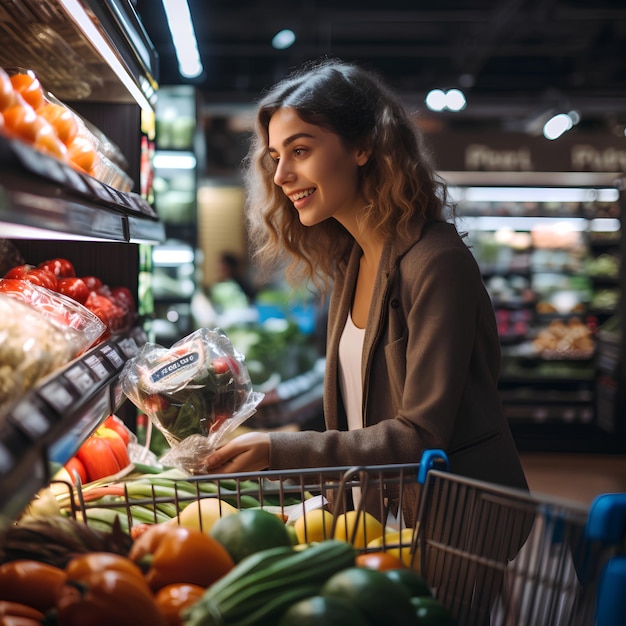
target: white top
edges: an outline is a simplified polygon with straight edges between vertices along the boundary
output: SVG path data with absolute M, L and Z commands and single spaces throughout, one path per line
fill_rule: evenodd
M 363 389 L 361 375 L 361 366 L 365 329 L 361 329 L 355 326 L 349 314 L 339 342 L 339 372 L 340 384 L 344 405 L 346 411 L 349 431 L 363 427 L 362 405 Z M 385 526 L 399 529 L 404 527 L 404 522 L 389 511 Z M 361 491 L 360 487 L 353 487 L 352 493 L 354 507 L 358 508 L 361 498 Z
M 349 431 L 363 427 L 362 408 L 363 391 L 361 373 L 362 354 L 365 330 L 355 326 L 349 313 L 339 344 L 339 368 L 340 386 L 347 417 Z

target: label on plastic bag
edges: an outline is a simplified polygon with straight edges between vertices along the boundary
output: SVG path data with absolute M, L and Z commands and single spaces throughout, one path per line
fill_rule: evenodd
M 166 364 L 158 369 L 150 375 L 151 380 L 154 384 L 168 377 L 175 385 L 178 381 L 183 382 L 190 378 L 194 378 L 199 369 L 200 361 L 200 356 L 198 352 L 192 352 L 171 362 Z
M 142 370 L 142 379 L 146 388 L 158 391 L 177 389 L 187 385 L 190 381 L 200 377 L 205 367 L 205 350 L 201 340 L 193 338 L 181 344 L 178 350 L 163 352 L 159 360 Z

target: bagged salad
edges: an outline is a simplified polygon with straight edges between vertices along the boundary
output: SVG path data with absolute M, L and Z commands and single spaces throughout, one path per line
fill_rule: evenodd
M 218 448 L 237 427 L 254 414 L 264 394 L 254 391 L 243 355 L 235 349 L 222 329 L 200 328 L 168 348 L 152 343 L 143 344 L 137 355 L 125 364 L 120 376 L 122 391 L 151 421 L 163 434 L 171 448 L 161 460 L 164 464 L 197 474 L 205 471 L 203 460 L 211 452 Z

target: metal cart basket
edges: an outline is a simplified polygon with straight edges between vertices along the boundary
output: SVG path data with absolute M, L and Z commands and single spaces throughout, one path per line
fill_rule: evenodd
M 420 464 L 322 468 L 161 479 L 156 483 L 146 478 L 123 482 L 124 496 L 93 502 L 87 490 L 73 489 L 72 513 L 90 525 L 98 522 L 98 513 L 107 508 L 115 510 L 126 527 L 177 517 L 191 503 L 212 497 L 240 508 L 261 507 L 283 516 L 287 523 L 294 523 L 303 516 L 305 537 L 314 531 L 307 526 L 308 512 L 321 507 L 332 513 L 332 527 L 323 526 L 324 537 L 341 536 L 353 542 L 360 551 L 392 550 L 426 579 L 436 598 L 447 607 L 460 626 L 614 626 L 626 624 L 626 558 L 624 554 L 626 530 L 626 494 L 600 496 L 590 511 L 575 504 L 464 478 L 447 472 L 447 457 L 440 451 L 426 451 Z

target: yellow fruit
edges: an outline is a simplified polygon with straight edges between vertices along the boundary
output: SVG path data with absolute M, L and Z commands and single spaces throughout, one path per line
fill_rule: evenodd
M 298 518 L 294 524 L 294 528 L 299 544 L 322 541 L 331 537 L 333 517 L 331 513 L 324 509 L 318 508 L 310 511 Z
M 414 559 L 411 551 L 414 529 L 406 528 L 401 531 L 385 532 L 383 541 L 383 535 L 367 543 L 367 549 L 376 549 L 385 551 L 399 558 L 408 567 L 418 572 L 420 571 L 420 562 L 419 547 L 418 547 Z
M 222 517 L 233 514 L 238 512 L 238 509 L 226 502 L 217 498 L 204 498 L 192 502 L 183 509 L 179 516 L 172 519 L 170 523 L 200 530 L 209 535 L 211 529 L 216 521 Z
M 384 531 L 383 525 L 372 515 L 364 511 L 348 511 L 347 513 L 337 516 L 334 538 L 337 539 L 350 542 L 357 548 L 364 548 L 371 541 L 381 536 Z

